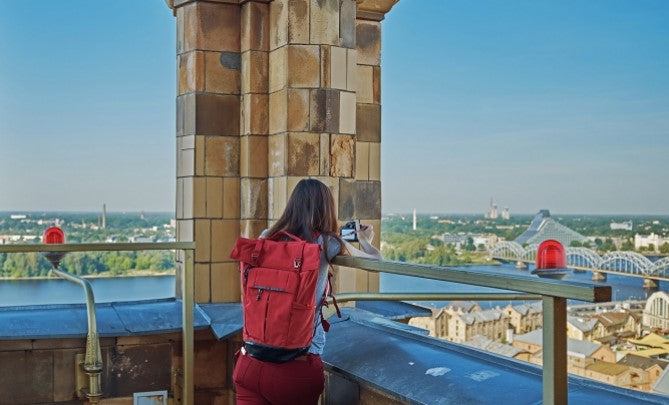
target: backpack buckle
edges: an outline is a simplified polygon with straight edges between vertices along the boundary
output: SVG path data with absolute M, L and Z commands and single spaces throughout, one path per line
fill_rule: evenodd
M 299 259 L 294 259 L 294 268 L 298 269 L 300 268 L 302 263 L 301 259 L 297 258 Z

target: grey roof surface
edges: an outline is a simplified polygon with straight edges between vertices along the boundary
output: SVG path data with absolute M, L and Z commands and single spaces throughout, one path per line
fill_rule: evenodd
M 537 302 L 539 303 L 533 303 L 523 304 L 512 306 L 512 308 L 522 315 L 527 315 L 529 311 L 529 313 L 539 313 L 543 312 L 543 307 L 541 302 Z
M 353 382 L 366 384 L 397 400 L 412 404 L 517 404 L 542 404 L 542 369 L 534 365 L 412 332 L 406 325 L 378 318 L 372 314 L 352 308 L 344 308 L 344 319 L 331 318 L 332 328 L 328 334 L 323 358 L 326 368 L 337 372 L 329 381 L 329 391 L 340 393 L 350 393 L 350 400 L 338 403 L 354 403 L 358 399 Z M 668 397 L 624 389 L 569 375 L 569 404 L 605 403 L 618 405 L 643 403 L 656 404 L 667 403 Z
M 628 353 L 625 357 L 618 361 L 618 364 L 622 364 L 633 367 L 645 370 L 655 365 L 656 365 L 664 369 L 669 365 L 669 362 L 662 360 L 649 358 Z
M 669 367 L 666 367 L 660 375 L 655 383 L 652 388 L 652 392 L 661 394 L 669 396 Z
M 508 357 L 513 357 L 520 353 L 525 352 L 525 350 L 513 346 L 508 344 L 503 344 L 503 343 L 494 341 L 484 336 L 480 335 L 475 335 L 470 341 L 463 343 L 464 345 L 476 348 L 485 351 Z
M 567 346 L 568 354 L 581 357 L 582 356 L 588 357 L 603 346 L 596 343 L 574 339 L 568 338 L 567 341 Z M 541 347 L 543 344 L 543 329 L 536 329 L 536 330 L 520 335 L 514 336 L 514 341 L 518 341 L 533 344 Z
M 0 340 L 71 338 L 85 338 L 88 332 L 86 308 L 83 304 L 56 305 L 15 307 L 0 307 Z M 106 303 L 96 304 L 96 313 L 98 332 L 101 337 L 109 337 L 142 335 L 177 332 L 182 330 L 182 302 L 174 299 L 164 299 L 130 302 Z M 236 323 L 231 321 L 228 328 L 223 333 L 235 333 L 241 330 L 241 310 L 238 304 L 207 304 L 206 309 L 196 304 L 194 310 L 194 329 L 199 330 L 218 324 L 211 321 L 219 319 L 222 313 L 229 313 L 231 318 L 236 319 Z
M 356 303 L 356 308 L 375 313 L 389 319 L 405 319 L 413 317 L 420 317 L 431 316 L 432 312 L 430 309 L 404 302 L 398 301 L 360 301 Z
M 534 218 L 527 230 L 517 237 L 514 241 L 521 245 L 526 244 L 540 243 L 547 239 L 556 239 L 566 246 L 573 240 L 582 241 L 586 240 L 585 236 L 578 233 L 565 226 L 560 224 L 550 217 L 550 210 L 540 210 Z
M 568 323 L 569 323 L 578 329 L 584 332 L 590 331 L 594 328 L 598 321 L 597 319 L 593 318 L 586 320 L 581 320 L 577 317 L 572 316 L 568 316 L 567 319 Z
M 482 323 L 497 320 L 508 317 L 502 310 L 492 309 L 487 310 L 474 312 L 470 313 L 459 314 L 453 315 L 458 317 L 466 323 L 471 325 L 476 322 Z

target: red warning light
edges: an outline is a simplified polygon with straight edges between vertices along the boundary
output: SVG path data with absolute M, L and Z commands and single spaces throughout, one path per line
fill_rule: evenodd
M 44 231 L 42 241 L 46 244 L 63 244 L 65 241 L 65 237 L 63 231 L 58 227 L 51 227 Z
M 539 245 L 537 253 L 536 264 L 537 270 L 544 269 L 560 269 L 566 267 L 566 254 L 563 245 L 559 242 L 555 240 L 546 240 Z

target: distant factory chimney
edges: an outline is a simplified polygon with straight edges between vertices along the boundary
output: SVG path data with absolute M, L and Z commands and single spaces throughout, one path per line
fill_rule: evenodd
M 106 229 L 106 205 L 107 204 L 103 203 L 102 212 L 102 229 Z
M 413 212 L 413 230 L 415 231 L 417 228 L 417 220 L 416 209 L 414 209 Z

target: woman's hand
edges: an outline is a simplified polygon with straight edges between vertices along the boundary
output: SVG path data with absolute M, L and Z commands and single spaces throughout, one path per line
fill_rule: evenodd
M 360 228 L 359 224 L 356 224 L 356 231 L 362 251 L 356 248 L 348 242 L 344 240 L 344 245 L 350 256 L 375 259 L 383 259 L 381 252 L 372 245 L 372 241 L 374 236 L 373 226 L 369 225 L 364 229 Z

